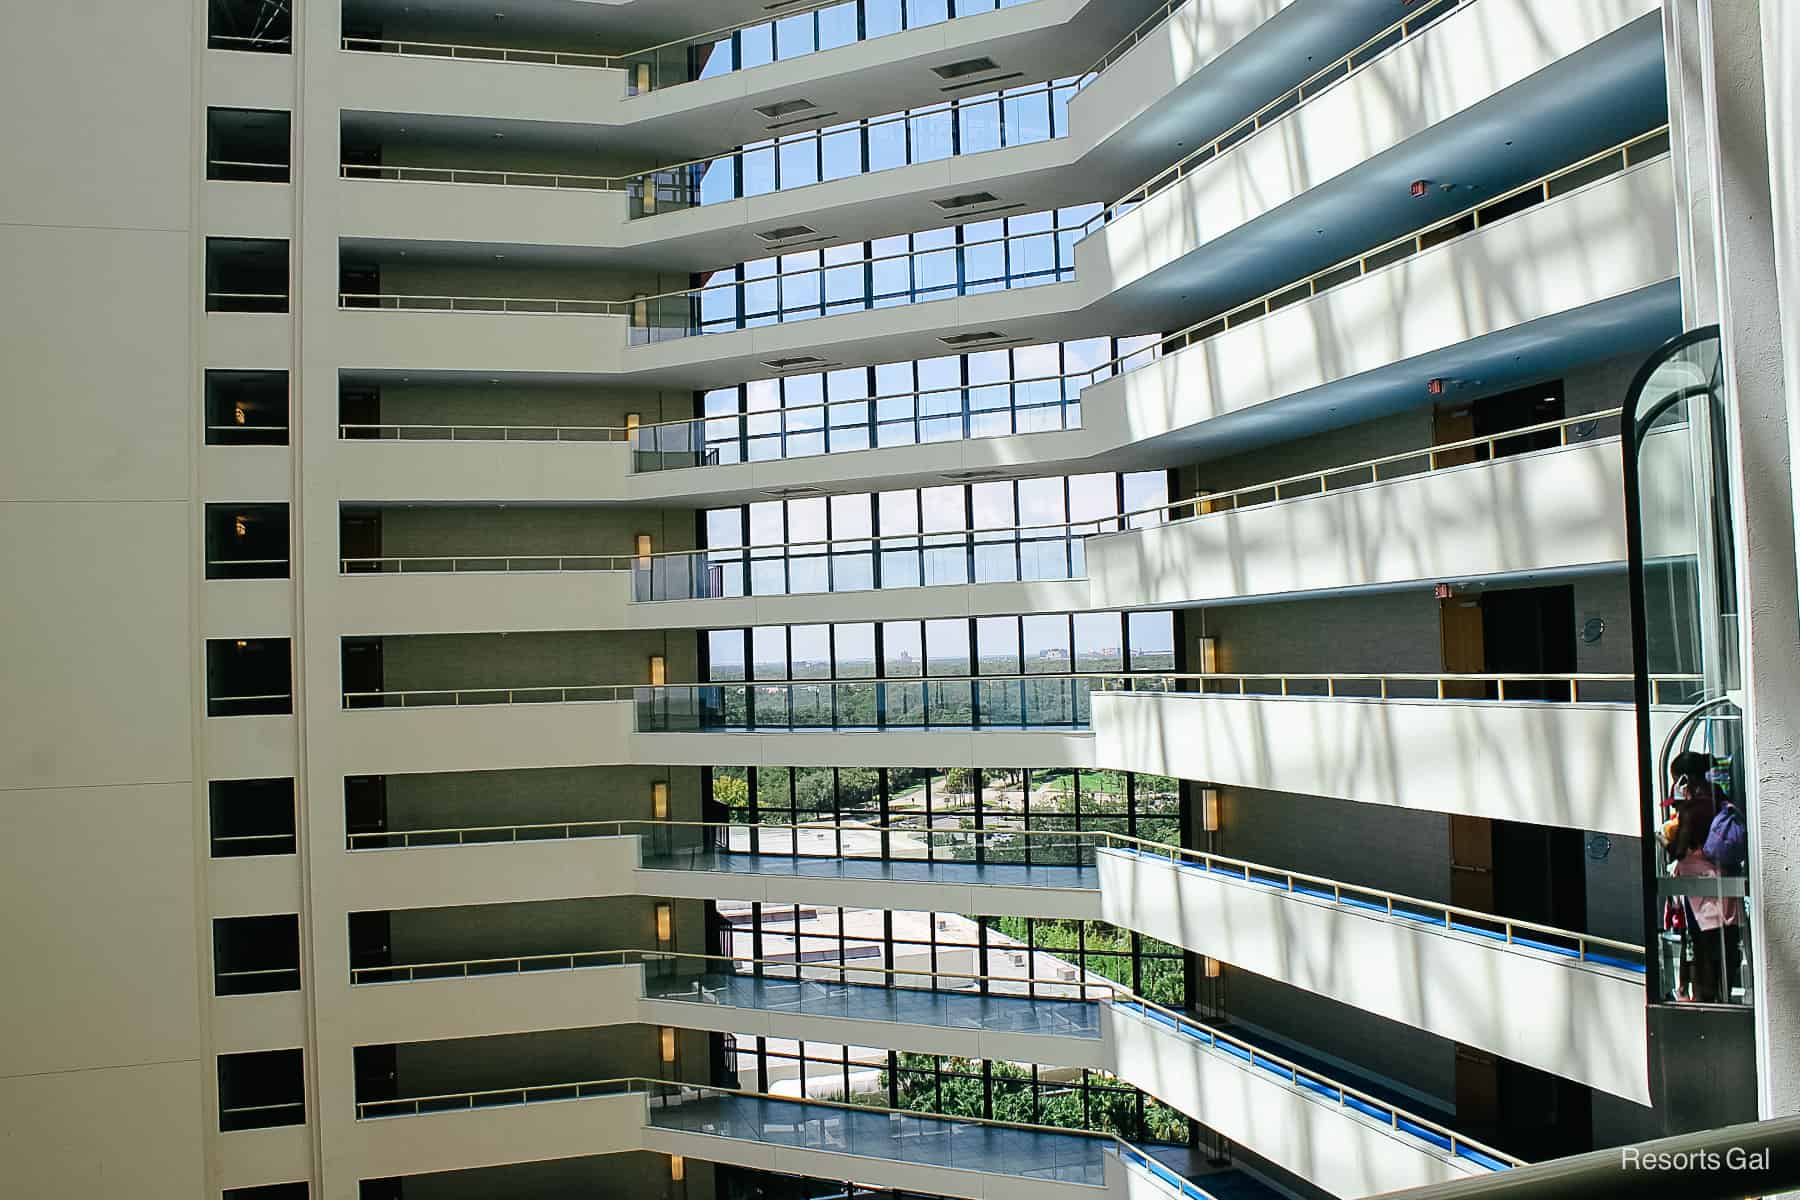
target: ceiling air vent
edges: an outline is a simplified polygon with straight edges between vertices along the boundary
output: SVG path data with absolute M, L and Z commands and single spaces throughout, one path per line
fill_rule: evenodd
M 1024 72 L 1016 71 L 1003 74 L 984 76 L 946 85 L 939 89 L 941 94 L 950 93 L 976 88 L 991 88 L 995 85 L 1006 81 L 1024 78 Z
M 934 74 L 947 81 L 958 80 L 968 76 L 998 70 L 999 66 L 991 57 L 981 56 L 930 68 Z
M 772 120 L 784 117 L 817 107 L 812 101 L 801 98 L 797 98 L 754 107 L 755 111 Z
M 980 191 L 936 199 L 931 202 L 942 210 L 949 211 L 979 205 L 985 205 L 999 202 L 1000 198 L 989 191 Z
M 998 331 L 986 331 L 958 334 L 939 338 L 945 345 L 956 347 L 963 347 L 997 341 L 1006 340 L 1006 336 Z
M 817 356 L 805 355 L 764 360 L 761 364 L 773 370 L 783 371 L 824 364 L 825 360 Z
M 817 230 L 804 224 L 779 227 L 759 232 L 754 235 L 767 242 L 783 241 L 798 237 L 816 234 Z
M 772 131 L 786 130 L 798 126 L 822 122 L 839 115 L 836 110 L 823 111 L 807 113 L 789 120 L 771 122 L 765 125 L 765 130 Z

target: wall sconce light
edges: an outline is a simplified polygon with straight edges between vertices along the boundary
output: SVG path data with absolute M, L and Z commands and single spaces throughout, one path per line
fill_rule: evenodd
M 233 423 L 238 426 L 243 426 L 247 424 L 247 413 L 242 403 L 235 403 L 233 409 Z
M 652 655 L 649 660 L 649 681 L 652 686 L 663 686 L 666 682 L 666 658 L 662 655 Z
M 672 942 L 672 905 L 663 901 L 655 906 L 655 923 L 656 937 L 659 949 L 667 950 Z
M 685 1160 L 683 1155 L 670 1155 L 669 1160 L 669 1174 L 672 1182 L 682 1182 L 685 1177 Z
M 654 781 L 651 786 L 652 814 L 654 819 L 659 821 L 669 819 L 669 784 L 664 781 Z
M 1207 787 L 1200 790 L 1202 827 L 1205 832 L 1216 832 L 1220 826 L 1220 813 L 1219 794 L 1217 788 Z
M 672 1064 L 676 1061 L 677 1041 L 675 1028 L 665 1026 L 660 1029 L 660 1055 L 662 1064 Z
M 1208 956 L 1203 956 L 1203 973 L 1206 978 L 1211 979 L 1219 978 L 1221 973 L 1221 962 L 1215 958 Z
M 1199 671 L 1204 674 L 1216 674 L 1218 669 L 1217 639 L 1210 636 L 1204 636 L 1197 639 L 1196 645 Z
M 234 530 L 235 536 L 241 538 L 247 535 L 248 516 L 241 514 L 237 514 L 234 519 Z
M 641 426 L 641 417 L 639 413 L 633 412 L 629 412 L 624 415 L 625 428 L 628 433 L 636 431 Z
M 635 540 L 635 552 L 641 567 L 647 567 L 653 552 L 653 540 L 651 534 L 637 534 Z

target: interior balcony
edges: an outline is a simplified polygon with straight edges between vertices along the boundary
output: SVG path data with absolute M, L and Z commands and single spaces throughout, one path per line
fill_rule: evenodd
M 566 0 L 526 0 L 499 18 L 490 7 L 419 10 L 384 0 L 352 0 L 346 5 L 341 64 L 345 107 L 376 112 L 580 123 L 628 154 L 691 157 L 716 151 L 722 142 L 747 143 L 812 120 L 851 119 L 936 100 L 944 85 L 1008 78 L 1020 62 L 1059 75 L 1078 75 L 1096 68 L 1092 47 L 1113 45 L 1155 12 L 1154 0 L 937 0 L 906 7 L 881 0 L 867 5 L 859 28 L 856 9 L 844 3 L 772 20 L 762 5 L 706 10 L 728 26 L 697 29 L 694 9 L 649 21 Z
M 1096 1200 L 1107 1195 L 1108 1158 L 1115 1153 L 1112 1137 L 1006 1126 L 964 1118 L 903 1116 L 878 1108 L 803 1101 L 639 1078 L 595 1081 L 425 1098 L 413 1112 L 399 1100 L 366 1105 L 347 1147 L 362 1175 L 399 1175 L 643 1149 L 698 1162 L 717 1162 L 823 1179 L 857 1178 L 871 1185 L 971 1200 Z
M 1061 207 L 1117 194 L 1165 167 L 1169 152 L 1266 121 L 1295 102 L 1302 73 L 1316 91 L 1337 74 L 1347 53 L 1360 65 L 1400 33 L 1409 34 L 1454 8 L 1458 0 L 1443 0 L 1400 17 L 1386 0 L 1287 6 L 1267 0 L 1237 0 L 1160 15 L 1095 74 L 1002 72 L 1006 87 L 983 86 L 983 72 L 915 100 L 915 107 L 856 120 L 804 110 L 730 149 L 714 140 L 697 160 L 684 162 L 659 145 L 656 158 L 631 157 L 595 140 L 593 125 L 473 119 L 390 112 L 344 114 L 344 189 L 357 236 L 506 242 L 526 227 L 543 243 L 606 249 L 666 268 L 698 271 L 851 234 L 865 239 L 909 232 L 950 216 L 1018 206 L 1007 197 L 1030 196 L 1036 207 Z M 396 183 L 481 186 L 395 187 Z M 842 225 L 853 205 L 855 229 Z
M 652 907 L 614 926 L 638 931 L 639 951 L 595 944 L 581 923 L 531 919 L 532 935 L 500 936 L 504 923 L 481 922 L 495 936 L 472 944 L 456 908 L 391 914 L 444 929 L 437 938 L 353 971 L 353 983 L 468 982 L 472 1017 L 487 1014 L 509 994 L 500 977 L 561 973 L 522 992 L 518 1016 L 565 1013 L 568 998 L 618 994 L 585 978 L 594 969 L 683 958 L 663 907 L 723 897 L 771 903 L 1103 920 L 1263 976 L 1641 1103 L 1646 1102 L 1642 946 L 1198 851 L 1182 850 L 1112 834 L 834 826 L 702 826 L 623 821 L 536 845 L 445 845 L 453 831 L 430 831 L 411 849 L 412 834 L 385 834 L 386 850 L 357 854 L 355 903 L 461 903 L 483 888 L 497 904 L 504 878 L 566 881 L 575 906 L 596 904 L 595 892 L 671 897 L 665 901 L 604 901 Z M 1218 1113 L 1182 1104 L 1183 1092 L 1154 1091 L 1210 1125 Z M 1527 995 L 1539 1018 L 1521 1030 L 1513 1016 Z M 1463 990 L 1425 987 L 1426 978 L 1482 981 Z M 372 1019 L 399 1020 L 383 1001 L 370 1001 Z M 668 987 L 698 988 L 678 963 Z M 834 993 L 820 1004 L 848 1003 L 857 993 Z M 639 1017 L 664 1019 L 661 1008 L 638 1009 Z M 867 968 L 885 979 L 901 964 Z M 955 974 L 955 964 L 934 964 L 932 974 Z M 480 841 L 496 838 L 492 828 L 469 832 Z M 562 942 L 542 944 L 558 928 Z
M 1196 853 L 1154 854 L 1104 848 L 1096 852 L 1104 919 L 1262 975 L 1634 1101 L 1649 1104 L 1642 947 L 1498 918 Z M 1522 1005 L 1529 1005 L 1533 1020 L 1518 1020 Z
M 1282 279 L 1301 278 L 1608 149 L 1661 124 L 1664 107 L 1659 26 L 1648 0 L 1583 6 L 1578 19 L 1542 0 L 1480 0 L 1436 22 L 1147 199 L 1105 206 L 1083 226 L 1070 271 L 991 291 L 980 268 L 964 272 L 984 285 L 943 291 L 944 300 L 877 316 L 827 285 L 832 304 L 821 313 L 801 269 L 782 281 L 786 296 L 765 322 L 760 280 L 661 297 L 627 362 L 644 376 L 681 376 L 703 386 L 745 378 L 759 361 L 810 355 L 848 364 L 931 356 L 944 334 L 977 330 L 1026 341 L 1079 337 L 1098 329 L 1176 328 L 1197 312 L 1229 313 Z M 1500 159 L 1489 153 L 1496 123 L 1513 134 L 1513 153 Z M 1207 212 L 1206 225 L 1169 215 Z M 1413 198 L 1410 185 L 1421 178 L 1434 184 Z M 1667 205 L 1640 208 L 1666 222 Z
M 563 968 L 549 963 L 511 975 L 476 976 L 506 964 L 467 964 L 468 976 L 401 974 L 354 989 L 359 1042 L 380 1041 L 390 1027 L 420 1038 L 419 1026 L 401 1023 L 408 1012 L 420 1015 L 427 1030 L 448 1024 L 423 1010 L 474 1007 L 449 1025 L 484 1035 L 520 1028 L 519 1013 L 548 1016 L 569 1010 L 566 1001 L 578 995 L 596 1002 L 577 1016 L 575 1025 L 649 1026 L 850 1045 L 1103 1070 L 1133 1082 L 1263 1157 L 1336 1194 L 1363 1195 L 1504 1170 L 1518 1161 L 1358 1086 L 1291 1061 L 1259 1044 L 1133 996 L 1108 983 L 1057 985 L 1037 981 L 957 975 L 922 963 L 915 969 L 823 964 L 811 967 L 640 951 L 593 957 L 593 964 Z M 484 1003 L 503 996 L 516 1006 L 502 1010 Z
M 1616 415 L 1604 410 L 1489 437 L 1447 444 L 1204 495 L 1168 509 L 1174 520 L 1087 539 L 1089 602 L 1098 607 L 1213 603 L 1450 583 L 1465 585 L 1514 577 L 1535 578 L 1619 568 L 1626 560 L 1623 483 Z M 1691 497 L 1672 494 L 1644 498 L 1659 513 L 1654 529 L 1692 530 Z M 1665 457 L 1687 453 L 1681 438 L 1669 430 L 1652 435 L 1646 453 Z M 1681 546 L 1661 544 L 1650 549 L 1658 557 L 1682 554 Z
M 1092 696 L 1097 765 L 1209 782 L 1638 837 L 1642 821 L 1636 789 L 1636 724 L 1628 675 L 1271 675 L 1174 676 L 1157 691 L 1112 690 Z M 1654 681 L 1655 727 L 1670 719 L 1693 686 L 1689 678 Z M 1506 699 L 1508 684 L 1529 699 Z
M 638 296 L 658 292 L 670 282 L 653 272 L 618 269 L 566 251 L 534 246 L 345 239 L 341 242 L 337 331 L 341 363 L 352 371 L 404 370 L 426 361 L 439 370 L 569 374 L 615 372 Z
M 515 445 L 498 408 L 404 448 L 375 441 L 348 463 L 361 495 L 414 499 L 500 492 L 495 498 L 592 496 L 598 479 L 603 492 L 644 503 L 731 503 L 780 487 L 910 487 L 958 469 L 1013 474 L 1178 460 L 1200 460 L 1422 408 L 1433 380 L 1486 393 L 1518 388 L 1657 343 L 1679 324 L 1667 159 L 1657 134 L 1600 158 L 1271 294 L 1233 314 L 1170 335 L 1161 346 L 1061 383 L 1080 398 L 1080 416 L 1061 431 L 856 449 L 831 442 L 829 453 L 679 470 L 715 435 L 718 421 L 625 422 L 605 435 L 631 444 L 546 444 L 555 432 L 519 429 Z M 850 419 L 847 401 L 826 406 L 831 427 Z M 1581 406 L 1604 411 L 1618 401 L 1608 393 Z
M 1625 559 L 1616 414 L 1603 410 L 1219 491 L 1108 521 L 971 533 L 951 572 L 940 571 L 947 537 L 935 536 L 928 554 L 917 535 L 699 551 L 659 550 L 661 531 L 688 532 L 679 515 L 619 509 L 425 505 L 344 509 L 343 627 L 368 632 L 440 632 L 591 628 L 661 629 L 1206 604 L 1442 583 L 1466 585 L 1618 568 Z M 1686 496 L 1657 497 L 1656 530 L 1692 529 Z M 1647 452 L 1665 457 L 1686 452 L 1677 430 L 1654 433 Z M 1653 558 L 1691 554 L 1691 547 L 1658 543 Z M 510 532 L 522 520 L 533 527 L 525 536 Z
M 692 650 L 638 633 L 585 630 L 344 638 L 342 649 L 343 718 L 340 725 L 347 773 L 361 775 L 631 763 L 632 698 L 636 687 L 668 675 L 692 674 Z

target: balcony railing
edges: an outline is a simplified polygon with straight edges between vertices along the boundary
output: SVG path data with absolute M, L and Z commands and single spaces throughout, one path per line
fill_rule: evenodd
M 620 70 L 626 73 L 626 95 L 636 95 L 847 45 L 890 33 L 934 24 L 977 13 L 967 0 L 938 20 L 908 21 L 905 7 L 895 5 L 895 27 L 890 30 L 872 22 L 867 29 L 858 24 L 856 0 L 816 0 L 812 3 L 787 7 L 779 18 L 744 23 L 627 52 L 603 54 L 364 37 L 343 37 L 341 49 L 359 52 Z M 1025 0 L 998 0 L 978 11 L 1010 6 Z M 821 17 L 806 31 L 795 18 Z
M 1496 1171 L 1523 1164 L 1522 1160 L 1468 1138 L 1439 1123 L 1417 1115 L 1189 1016 L 1151 1001 L 1110 980 L 1088 975 L 1074 981 L 1038 977 L 943 971 L 839 960 L 809 962 L 633 949 L 352 968 L 352 985 L 473 978 L 605 966 L 642 965 L 645 998 L 732 1007 L 729 983 L 747 977 L 761 982 L 834 985 L 854 989 L 895 989 L 968 998 L 1017 1000 L 1018 1008 L 1005 1009 L 989 1004 L 965 1023 L 974 1029 L 1089 1037 L 1094 1025 L 1021 1014 L 1029 1007 L 1055 1009 L 1036 1000 L 1090 1005 L 1105 1002 L 1135 1013 L 1233 1058 L 1239 1065 L 1343 1108 L 1353 1119 L 1372 1120 L 1441 1152 Z M 879 1020 L 905 1021 L 885 1011 Z M 832 1015 L 855 1017 L 853 1008 Z
M 351 691 L 343 692 L 343 708 L 400 708 L 626 701 L 633 700 L 637 684 L 592 684 L 513 687 L 480 687 Z
M 785 135 L 716 154 L 620 175 L 605 175 L 379 164 L 340 164 L 343 178 L 619 192 L 627 194 L 632 219 L 809 186 L 903 166 L 1056 139 L 1067 134 L 1066 104 L 1076 91 L 1075 80 L 1058 80 L 945 101 L 915 109 Z M 992 138 L 979 135 L 991 125 Z
M 520 831 L 564 828 L 584 831 L 566 836 L 641 836 L 645 862 L 651 869 L 731 872 L 733 855 L 801 861 L 869 861 L 937 864 L 958 872 L 971 868 L 1027 866 L 1040 870 L 1069 869 L 1068 887 L 1093 889 L 1099 885 L 1090 870 L 1103 850 L 1163 861 L 1176 867 L 1279 892 L 1305 902 L 1327 904 L 1357 913 L 1639 976 L 1645 971 L 1642 945 L 1480 911 L 1106 830 L 1035 829 L 1020 827 L 963 828 L 969 813 L 953 809 L 888 823 L 705 822 L 634 819 L 509 828 Z M 385 831 L 350 835 L 351 849 L 488 844 L 533 840 L 535 836 L 491 836 L 510 827 L 479 827 L 468 830 Z M 498 973 L 509 973 L 511 958 L 492 960 Z M 424 964 L 458 976 L 455 964 Z M 563 954 L 541 956 L 547 965 L 568 959 Z M 954 882 L 969 885 L 971 877 L 958 873 Z M 1013 882 L 997 874 L 994 882 Z
M 915 302 L 1073 280 L 1072 244 L 1080 231 L 1061 227 L 937 249 L 835 261 L 827 249 L 821 265 L 634 300 L 631 338 L 636 344 L 839 314 L 905 302 Z M 1209 317 L 1163 338 L 1156 353 L 1134 352 L 1135 365 L 1172 353 L 1485 227 L 1562 194 L 1668 153 L 1668 130 L 1665 125 L 1553 172 L 1521 187 L 1271 291 L 1224 314 Z M 1036 255 L 1051 259 L 1022 271 L 985 266 L 986 261 L 1030 260 L 1032 242 L 1042 244 Z M 1087 373 L 1088 379 L 1103 378 L 1130 368 L 1116 359 Z
M 207 159 L 207 180 L 212 181 L 241 181 L 286 183 L 290 181 L 290 164 L 286 162 L 268 162 L 222 159 Z
M 624 442 L 630 437 L 631 430 L 625 427 L 485 424 L 380 423 L 342 423 L 339 427 L 339 439 L 356 440 L 481 441 L 558 442 Z
M 1166 673 L 1106 676 L 1103 691 L 1196 696 L 1239 696 L 1291 698 L 1523 703 L 1537 702 L 1631 704 L 1633 675 L 1625 673 Z M 1702 689 L 1702 677 L 1691 673 L 1650 676 L 1651 704 L 1687 706 Z
M 1317 71 L 1293 88 L 1269 102 L 1221 134 L 1185 155 L 1182 159 L 1106 207 L 1089 222 L 1086 233 L 1111 222 L 1212 159 L 1325 92 L 1340 81 L 1356 73 L 1460 6 L 1475 0 L 1429 0 L 1425 4 Z M 1170 12 L 1182 6 L 1179 0 L 1167 5 Z M 1167 12 L 1153 24 L 1168 19 Z
M 274 558 L 236 558 L 206 559 L 206 578 L 211 580 L 256 579 L 279 579 L 288 577 L 290 560 L 286 557 Z
M 625 191 L 630 176 L 612 176 L 522 171 L 373 164 L 342 163 L 340 167 L 341 178 L 351 179 L 491 185 L 500 186 L 546 188 L 556 190 Z
M 1092 521 L 951 530 L 653 554 L 633 560 L 635 602 L 731 597 L 851 592 L 886 588 L 1074 580 L 1086 577 L 1085 537 L 1126 528 L 1122 518 L 1110 517 Z
M 378 309 L 412 311 L 536 314 L 629 315 L 634 302 L 629 300 L 612 300 L 588 298 L 459 296 L 354 292 L 344 292 L 339 295 L 340 309 Z
M 207 715 L 213 717 L 259 715 L 286 715 L 292 712 L 292 693 L 264 693 L 255 694 L 208 696 L 207 705 Z
M 345 574 L 570 573 L 613 572 L 630 570 L 639 559 L 626 555 L 416 555 L 404 556 L 345 557 L 340 559 L 340 573 Z
M 741 731 L 995 729 L 1086 731 L 1090 727 L 1089 696 L 1106 678 L 1097 673 L 1009 676 L 718 683 L 639 688 L 636 698 L 636 729 L 642 733 Z

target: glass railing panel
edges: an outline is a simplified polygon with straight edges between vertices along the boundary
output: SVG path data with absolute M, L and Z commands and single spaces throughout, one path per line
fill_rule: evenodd
M 1012 728 L 1086 730 L 1091 720 L 1090 696 L 1101 676 L 1046 675 L 1038 677 L 1016 677 L 705 684 L 639 688 L 636 703 L 638 732 L 868 730 Z

